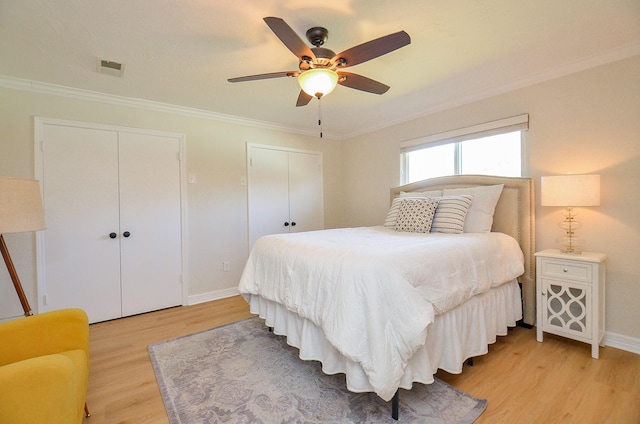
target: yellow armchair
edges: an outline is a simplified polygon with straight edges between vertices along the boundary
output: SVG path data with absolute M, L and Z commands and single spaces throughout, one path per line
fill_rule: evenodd
M 0 424 L 27 424 L 36 423 L 61 424 L 82 423 L 86 398 L 89 372 L 89 329 L 87 314 L 81 309 L 65 309 L 40 314 L 0 324 Z

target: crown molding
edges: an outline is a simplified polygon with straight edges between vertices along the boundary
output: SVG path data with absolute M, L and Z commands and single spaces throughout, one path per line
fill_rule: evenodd
M 5 88 L 63 97 L 86 101 L 96 102 L 147 110 L 187 116 L 245 126 L 315 137 L 318 132 L 298 129 L 263 121 L 182 106 L 147 100 L 126 97 L 70 87 L 35 81 L 0 75 L 0 87 Z M 325 138 L 335 139 L 337 137 L 325 134 Z
M 0 87 L 90 101 L 181 115 L 251 127 L 309 136 L 317 138 L 317 132 L 299 129 L 262 121 L 188 107 L 147 100 L 125 97 L 58 85 L 0 75 Z M 635 42 L 612 50 L 599 55 L 595 55 L 565 64 L 549 70 L 533 74 L 517 79 L 512 82 L 460 97 L 448 102 L 442 102 L 397 120 L 385 121 L 376 126 L 341 135 L 329 134 L 325 133 L 324 138 L 336 140 L 344 140 L 371 133 L 433 114 L 530 86 L 634 56 L 640 55 L 640 42 Z

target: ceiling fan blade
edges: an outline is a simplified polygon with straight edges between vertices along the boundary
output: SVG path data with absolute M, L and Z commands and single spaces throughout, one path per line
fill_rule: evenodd
M 284 72 L 278 72 L 262 74 L 253 75 L 233 78 L 228 79 L 228 82 L 233 82 L 231 83 L 240 82 L 258 80 L 274 78 L 285 77 L 291 77 L 296 76 L 300 73 L 297 71 L 286 71 Z
M 404 31 L 400 31 L 370 41 L 348 49 L 336 55 L 331 61 L 332 64 L 344 62 L 343 67 L 353 66 L 378 57 L 410 44 L 410 36 Z
M 302 90 L 301 90 L 296 103 L 296 107 L 305 106 L 312 100 L 313 96 L 311 96 Z
M 315 59 L 315 55 L 307 45 L 284 20 L 276 17 L 266 17 L 263 18 L 265 22 L 286 47 L 300 59 L 307 57 L 311 59 Z
M 357 74 L 346 72 L 338 72 L 339 77 L 338 84 L 346 87 L 380 95 L 388 91 L 390 87 L 384 84 L 369 78 Z

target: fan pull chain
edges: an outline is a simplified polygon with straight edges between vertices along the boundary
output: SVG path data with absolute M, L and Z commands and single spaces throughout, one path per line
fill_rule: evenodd
M 322 96 L 318 96 L 318 114 L 319 118 L 318 119 L 318 123 L 320 131 L 320 133 L 319 135 L 321 139 L 323 136 L 322 117 L 321 97 Z

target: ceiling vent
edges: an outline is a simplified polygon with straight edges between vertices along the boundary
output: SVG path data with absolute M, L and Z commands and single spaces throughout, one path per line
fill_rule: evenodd
M 124 65 L 120 63 L 112 61 L 97 59 L 97 71 L 100 73 L 112 76 L 119 77 L 123 77 L 124 71 Z

